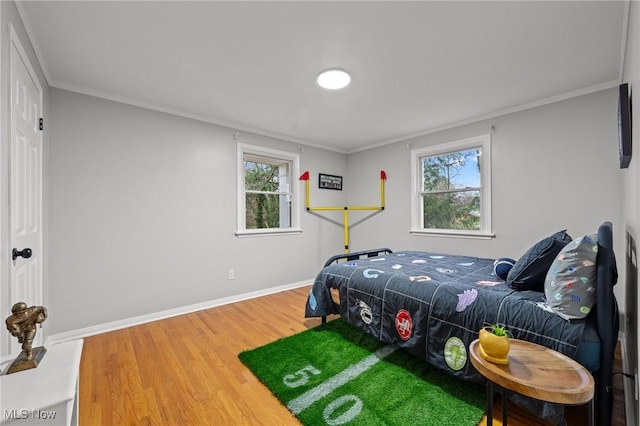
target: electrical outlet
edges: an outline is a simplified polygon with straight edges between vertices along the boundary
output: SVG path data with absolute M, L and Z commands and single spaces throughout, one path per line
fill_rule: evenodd
M 228 280 L 234 280 L 235 278 L 235 271 L 233 269 L 229 269 L 228 272 Z

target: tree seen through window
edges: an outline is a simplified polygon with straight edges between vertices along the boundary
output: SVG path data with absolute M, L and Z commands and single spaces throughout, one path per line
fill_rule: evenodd
M 481 148 L 475 148 L 466 150 L 425 157 L 421 159 L 423 174 L 423 187 L 421 192 L 423 201 L 423 227 L 434 229 L 479 230 L 481 225 L 480 209 L 481 197 L 481 171 L 479 158 L 481 154 Z
M 246 229 L 285 228 L 290 226 L 290 195 L 287 191 L 288 184 L 287 177 L 288 163 L 271 164 L 271 162 L 250 161 L 245 159 L 244 163 L 245 175 L 245 193 Z

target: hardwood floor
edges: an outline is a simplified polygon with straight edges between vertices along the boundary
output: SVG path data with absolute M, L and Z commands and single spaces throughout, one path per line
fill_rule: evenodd
M 305 330 L 320 325 L 320 319 L 304 319 L 304 304 L 310 287 L 297 289 L 167 319 L 85 338 L 80 374 L 80 425 L 300 425 L 297 420 L 255 377 L 238 359 L 238 353 Z M 547 425 L 511 404 L 509 410 L 509 426 Z M 616 402 L 614 409 L 614 426 L 625 425 L 621 375 L 617 375 L 614 383 Z M 575 407 L 567 411 L 569 426 L 586 425 L 583 408 Z M 497 397 L 494 424 L 500 424 L 500 401 Z M 487 425 L 484 418 L 479 425 Z M 619 350 L 616 358 L 620 361 Z

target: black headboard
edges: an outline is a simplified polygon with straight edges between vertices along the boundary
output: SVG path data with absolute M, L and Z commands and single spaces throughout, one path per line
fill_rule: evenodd
M 601 343 L 601 365 L 596 378 L 596 407 L 597 425 L 603 426 L 610 425 L 613 405 L 612 372 L 614 353 L 618 338 L 619 324 L 618 306 L 613 291 L 613 287 L 616 283 L 618 277 L 615 257 L 613 247 L 613 233 L 611 222 L 605 222 L 598 228 L 598 241 L 599 247 L 597 259 L 597 302 L 596 306 L 597 314 L 597 328 Z
M 625 294 L 625 298 L 626 302 L 625 307 L 625 325 L 624 329 L 626 342 L 626 354 L 628 357 L 628 365 L 632 369 L 627 372 L 634 375 L 638 375 L 638 354 L 637 350 L 638 340 L 638 320 L 637 316 L 638 284 L 638 271 L 635 238 L 627 231 L 626 236 L 626 262 L 625 275 L 626 279 Z M 633 419 L 630 420 L 637 422 L 640 417 L 637 404 L 632 404 Z

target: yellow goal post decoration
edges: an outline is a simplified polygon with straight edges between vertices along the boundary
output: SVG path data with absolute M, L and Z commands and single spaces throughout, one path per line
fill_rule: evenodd
M 305 181 L 305 206 L 307 211 L 336 211 L 343 210 L 344 241 L 344 252 L 349 254 L 349 220 L 348 213 L 350 210 L 363 211 L 382 211 L 385 207 L 385 189 L 386 173 L 382 169 L 380 172 L 380 205 L 362 206 L 338 206 L 316 207 L 310 206 L 310 176 L 308 171 L 306 171 L 300 176 L 299 180 Z

